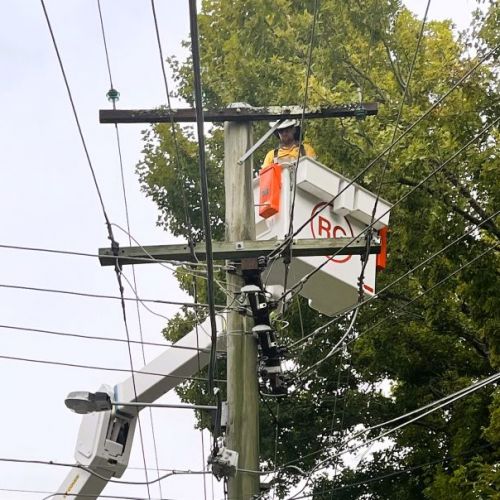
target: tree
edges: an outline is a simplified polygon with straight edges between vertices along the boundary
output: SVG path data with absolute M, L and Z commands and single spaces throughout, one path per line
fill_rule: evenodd
M 320 462 L 330 459 L 312 475 L 308 484 L 316 498 L 328 498 L 335 488 L 335 498 L 431 499 L 454 498 L 453 491 L 467 498 L 487 498 L 499 493 L 500 398 L 491 385 L 394 433 L 391 441 L 357 466 L 344 462 L 338 452 L 342 440 L 360 426 L 367 427 L 401 415 L 500 370 L 498 263 L 500 184 L 498 180 L 498 127 L 492 127 L 392 211 L 387 270 L 377 277 L 380 289 L 475 227 L 480 227 L 395 285 L 359 313 L 352 342 L 349 347 L 298 382 L 289 397 L 278 404 L 263 402 L 261 414 L 262 464 L 272 469 L 290 463 L 310 472 Z M 395 0 L 357 1 L 325 0 L 321 1 L 312 58 L 308 105 L 354 102 L 360 98 L 381 102 L 378 116 L 364 120 L 334 119 L 307 122 L 307 136 L 311 138 L 321 162 L 351 178 L 390 144 L 405 86 L 409 86 L 397 135 L 411 125 L 489 51 L 497 49 L 437 107 L 363 176 L 361 183 L 394 203 L 498 117 L 498 38 L 497 23 L 500 7 L 493 1 L 478 12 L 471 32 L 457 35 L 450 22 L 427 22 L 413 73 L 408 76 L 422 22 Z M 204 100 L 207 109 L 243 100 L 253 105 L 294 104 L 304 95 L 307 58 L 315 1 L 205 0 L 199 19 Z M 145 134 L 144 158 L 137 168 L 143 190 L 157 202 L 161 213 L 159 223 L 176 235 L 201 238 L 195 144 L 186 129 L 177 128 L 178 153 L 166 125 L 153 125 Z M 215 126 L 207 146 L 211 212 L 217 238 L 223 234 L 222 131 Z M 345 318 L 290 353 L 298 374 L 323 357 L 346 329 Z M 327 320 L 296 298 L 284 318 L 290 325 L 280 329 L 280 340 L 290 345 Z M 191 64 L 170 58 L 180 96 L 192 103 Z M 289 467 L 277 476 L 275 485 L 281 496 L 303 478 L 297 470 Z M 178 391 L 187 401 L 207 400 L 204 386 L 189 382 Z M 178 317 L 165 329 L 170 338 L 176 338 L 193 316 Z M 182 274 L 181 282 L 186 290 L 192 281 Z M 256 135 L 263 133 L 266 124 L 256 124 Z M 257 166 L 265 154 L 265 147 L 255 157 Z

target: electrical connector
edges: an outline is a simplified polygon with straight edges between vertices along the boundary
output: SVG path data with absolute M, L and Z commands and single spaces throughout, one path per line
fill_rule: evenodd
M 233 477 L 236 473 L 238 465 L 238 452 L 222 447 L 218 450 L 217 455 L 209 457 L 208 462 L 211 466 L 213 474 L 219 479 L 225 477 Z

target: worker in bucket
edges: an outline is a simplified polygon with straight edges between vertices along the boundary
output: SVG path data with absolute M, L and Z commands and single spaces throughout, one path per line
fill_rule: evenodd
M 283 121 L 273 133 L 280 139 L 279 147 L 268 152 L 265 158 L 262 168 L 266 167 L 273 163 L 279 163 L 293 160 L 298 158 L 300 153 L 300 157 L 308 156 L 309 157 L 316 158 L 316 154 L 314 150 L 309 144 L 302 143 L 299 148 L 300 134 L 300 124 L 299 120 L 293 119 L 289 119 Z M 270 126 L 274 126 L 273 122 Z

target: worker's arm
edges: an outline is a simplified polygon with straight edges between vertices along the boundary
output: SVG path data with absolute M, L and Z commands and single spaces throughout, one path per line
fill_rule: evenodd
M 263 164 L 261 168 L 262 168 L 266 167 L 272 163 L 273 163 L 274 157 L 274 152 L 275 151 L 271 150 L 266 154 Z

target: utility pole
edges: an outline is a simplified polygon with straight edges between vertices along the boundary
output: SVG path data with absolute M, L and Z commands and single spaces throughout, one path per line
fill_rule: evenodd
M 251 320 L 230 309 L 227 320 L 227 396 L 228 404 L 227 447 L 239 453 L 238 468 L 255 471 L 259 470 L 259 393 L 257 375 L 257 344 L 251 332 Z M 252 183 L 252 160 L 248 160 L 242 165 L 238 165 L 238 160 L 252 145 L 251 121 L 239 122 L 227 121 L 224 125 L 224 161 L 226 240 L 232 242 L 255 240 L 255 228 Z M 260 491 L 260 477 L 257 473 L 237 472 L 235 476 L 229 479 L 228 486 L 229 500 L 250 499 Z M 229 291 L 228 305 L 232 302 L 244 283 L 242 277 L 233 272 L 228 272 L 226 278 Z
M 363 118 L 378 113 L 377 103 L 357 103 L 314 108 L 305 110 L 297 106 L 277 106 L 256 108 L 241 104 L 221 109 L 205 111 L 205 122 L 224 122 L 224 161 L 226 242 L 214 242 L 213 259 L 230 259 L 241 262 L 240 269 L 258 256 L 266 255 L 276 247 L 277 241 L 256 241 L 252 181 L 252 161 L 249 150 L 253 146 L 251 134 L 252 122 L 304 117 L 311 119 L 347 117 Z M 252 333 L 253 320 L 240 314 L 232 306 L 227 315 L 227 393 L 228 413 L 225 448 L 238 453 L 238 472 L 228 479 L 229 500 L 250 500 L 260 493 L 260 475 L 256 472 L 242 472 L 259 470 L 259 396 L 257 343 Z M 149 247 L 124 247 L 117 249 L 101 248 L 98 252 L 102 266 L 114 265 L 118 258 L 121 265 L 153 262 L 157 259 L 189 260 L 193 258 L 191 246 L 184 245 L 160 245 Z M 195 109 L 141 110 L 100 110 L 100 123 L 135 123 L 192 122 L 196 121 Z M 366 250 L 366 239 L 362 236 L 352 243 L 349 237 L 294 241 L 294 256 L 310 256 L 331 255 L 338 250 L 344 255 L 364 254 Z M 233 306 L 244 281 L 240 273 L 227 272 L 227 285 L 230 293 L 227 304 Z M 204 244 L 198 244 L 195 258 L 203 260 L 209 252 Z M 377 243 L 370 243 L 370 253 L 378 253 L 381 249 Z

